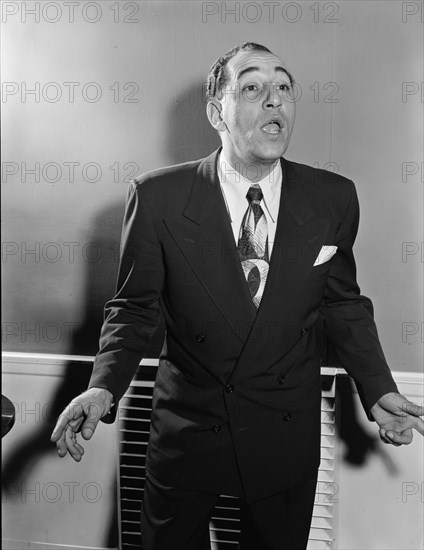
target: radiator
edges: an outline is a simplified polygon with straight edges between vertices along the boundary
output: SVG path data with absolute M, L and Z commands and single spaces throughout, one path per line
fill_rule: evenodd
M 152 396 L 157 359 L 144 361 L 125 395 L 120 402 L 118 423 L 120 448 L 119 458 L 118 497 L 120 540 L 120 550 L 142 550 L 140 528 L 140 511 L 143 498 L 143 491 L 145 479 L 145 461 L 149 432 Z M 331 549 L 335 540 L 338 487 L 334 465 L 335 429 L 335 391 L 336 369 L 327 367 L 322 369 L 321 434 L 321 458 L 312 523 L 307 550 Z M 210 524 L 210 533 L 213 550 L 237 550 L 240 524 L 238 498 L 221 494 L 213 512 Z

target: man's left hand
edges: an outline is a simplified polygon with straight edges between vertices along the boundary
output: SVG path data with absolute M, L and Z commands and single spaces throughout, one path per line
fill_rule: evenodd
M 371 409 L 371 414 L 378 424 L 380 428 L 379 432 L 381 440 L 385 443 L 397 446 L 411 443 L 413 438 L 413 429 L 415 429 L 422 435 L 424 435 L 424 421 L 419 417 L 424 415 L 424 406 L 417 405 L 411 402 L 399 393 L 391 392 L 381 397 Z

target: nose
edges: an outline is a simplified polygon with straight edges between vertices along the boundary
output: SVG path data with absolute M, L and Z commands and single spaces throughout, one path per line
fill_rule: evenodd
M 267 83 L 265 87 L 264 102 L 264 107 L 268 109 L 276 108 L 282 105 L 282 97 L 277 88 L 273 83 Z

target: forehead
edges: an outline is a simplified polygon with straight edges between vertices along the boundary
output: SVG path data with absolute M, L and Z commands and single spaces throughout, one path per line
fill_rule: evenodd
M 240 51 L 227 63 L 227 68 L 230 79 L 234 81 L 239 79 L 248 74 L 258 72 L 266 73 L 267 75 L 277 73 L 288 78 L 287 74 L 281 70 L 286 70 L 283 61 L 279 57 L 274 54 L 260 51 Z

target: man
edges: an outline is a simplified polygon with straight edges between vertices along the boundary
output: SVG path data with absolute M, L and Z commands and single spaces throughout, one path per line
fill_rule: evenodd
M 122 238 L 122 254 L 116 295 L 106 306 L 106 315 L 89 390 L 74 400 L 63 413 L 52 436 L 62 457 L 68 452 L 78 461 L 84 452 L 75 435 L 81 427 L 83 439 L 90 439 L 99 420 L 112 421 L 117 403 L 127 388 L 157 326 L 160 306 L 165 319 L 166 334 L 155 385 L 142 518 L 143 543 L 146 550 L 203 550 L 209 548 L 208 521 L 219 493 L 238 495 L 242 498 L 241 549 L 305 549 L 308 538 L 319 462 L 321 385 L 315 326 L 319 314 L 324 318 L 326 332 L 342 363 L 355 380 L 365 411 L 379 424 L 381 440 L 396 445 L 411 443 L 413 427 L 423 434 L 422 408 L 409 402 L 398 393 L 381 350 L 369 300 L 358 292 L 352 248 L 358 225 L 358 206 L 353 182 L 335 174 L 284 160 L 295 118 L 292 78 L 280 58 L 259 44 L 246 43 L 229 51 L 212 66 L 208 78 L 207 117 L 222 139 L 222 148 L 205 159 L 148 173 L 134 182 L 129 191 Z

